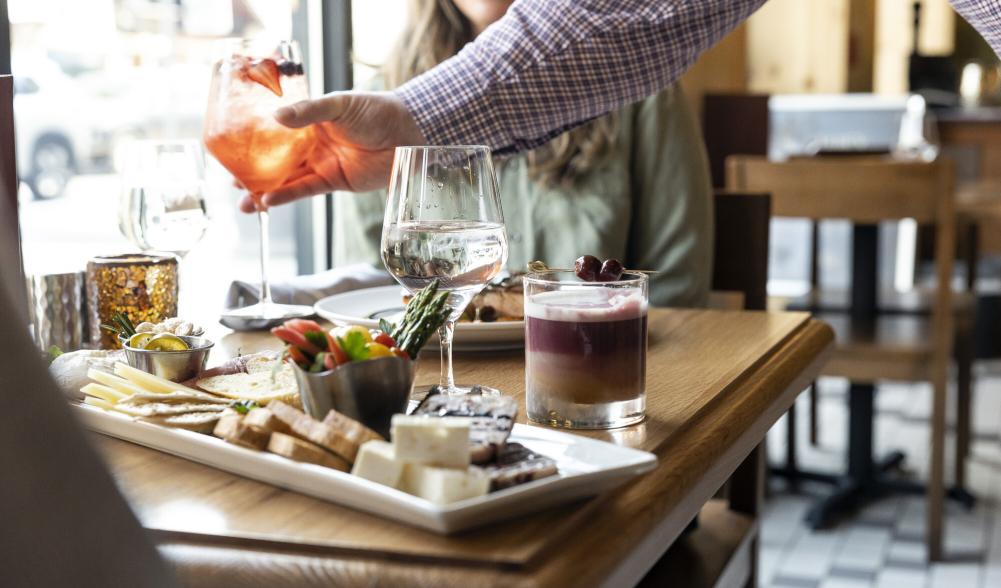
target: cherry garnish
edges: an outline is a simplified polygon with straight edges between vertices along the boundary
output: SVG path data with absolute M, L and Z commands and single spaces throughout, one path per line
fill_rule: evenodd
M 591 282 L 596 280 L 597 276 L 601 269 L 601 263 L 596 257 L 589 255 L 584 255 L 575 260 L 575 273 L 581 280 Z
M 623 263 L 616 259 L 607 259 L 602 265 L 597 277 L 597 281 L 602 282 L 607 282 L 616 281 L 620 279 L 624 271 Z

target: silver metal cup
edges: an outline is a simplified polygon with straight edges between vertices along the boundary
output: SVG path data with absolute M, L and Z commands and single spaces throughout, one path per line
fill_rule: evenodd
M 123 345 L 128 364 L 138 369 L 175 382 L 183 382 L 196 376 L 205 369 L 214 342 L 204 338 L 189 336 L 180 336 L 188 345 L 191 349 L 180 351 L 161 351 L 138 349 Z
M 332 408 L 389 438 L 392 415 L 406 411 L 414 377 L 414 362 L 398 357 L 383 357 L 370 360 L 347 363 L 327 372 L 311 373 L 294 367 L 302 403 L 307 413 L 314 418 L 322 420 Z
M 73 351 L 81 349 L 84 343 L 86 313 L 84 292 L 85 272 L 73 272 L 54 274 L 34 275 L 28 278 L 29 314 L 34 330 L 36 343 L 40 349 L 45 350 L 57 345 L 63 351 Z

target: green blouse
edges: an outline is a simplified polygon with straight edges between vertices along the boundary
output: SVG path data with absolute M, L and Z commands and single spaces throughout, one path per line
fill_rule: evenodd
M 573 188 L 547 188 L 530 181 L 527 160 L 522 154 L 499 162 L 498 172 L 509 242 L 508 270 L 524 270 L 528 261 L 541 260 L 551 267 L 571 267 L 577 257 L 584 254 L 621 259 L 627 268 L 657 271 L 650 279 L 650 302 L 658 306 L 704 306 L 710 287 L 712 255 L 712 189 L 704 146 L 698 126 L 678 85 L 620 110 L 619 136 L 610 156 L 574 182 Z M 337 193 L 334 198 L 334 265 L 362 262 L 381 264 L 379 251 L 385 200 L 385 192 Z

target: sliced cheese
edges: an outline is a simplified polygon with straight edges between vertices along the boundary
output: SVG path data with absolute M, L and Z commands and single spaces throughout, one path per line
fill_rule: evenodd
M 112 405 L 124 399 L 128 396 L 109 387 L 99 384 L 91 383 L 81 387 L 81 392 L 91 397 L 96 397 Z
M 106 410 L 113 411 L 114 409 L 114 405 L 103 399 L 93 396 L 87 396 L 83 402 L 89 405 Z
M 133 384 L 127 380 L 105 371 L 92 368 L 87 371 L 87 376 L 92 380 L 115 390 L 127 396 L 135 394 L 145 393 L 147 391 L 142 388 Z
M 391 443 L 385 441 L 373 440 L 361 445 L 353 468 L 351 473 L 362 478 L 394 488 L 399 487 L 404 467 L 404 463 L 396 458 L 394 447 Z
M 154 375 L 123 363 L 117 363 L 115 366 L 115 374 L 124 378 L 139 387 L 148 392 L 152 392 L 165 393 L 175 391 L 186 391 L 197 392 L 197 391 L 178 383 Z
M 396 450 L 396 456 L 400 461 L 456 468 L 466 468 L 470 463 L 469 435 L 471 419 L 463 417 L 445 417 L 411 416 L 397 414 L 392 417 L 391 434 Z
M 480 468 L 473 466 L 462 469 L 447 468 L 411 463 L 406 463 L 401 481 L 400 490 L 441 505 L 485 495 L 489 492 L 490 484 L 489 476 Z

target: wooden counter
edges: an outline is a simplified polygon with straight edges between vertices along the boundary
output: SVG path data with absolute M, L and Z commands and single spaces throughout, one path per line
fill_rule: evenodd
M 711 586 L 722 575 L 741 584 L 753 577 L 758 500 L 761 484 L 761 453 L 757 448 L 769 429 L 819 371 L 834 340 L 829 328 L 801 313 L 650 310 L 647 420 L 632 427 L 586 435 L 657 453 L 658 469 L 605 496 L 454 536 L 440 536 L 202 466 L 121 441 L 103 438 L 100 444 L 118 482 L 144 525 L 153 532 L 164 553 L 177 565 L 182 579 L 192 586 L 400 586 L 523 585 L 527 586 L 634 585 L 653 569 L 652 575 L 685 573 Z M 523 354 L 461 355 L 456 358 L 456 381 L 491 385 L 517 397 L 524 408 Z M 684 573 L 666 552 L 703 506 L 706 519 L 697 531 L 677 542 L 688 555 L 708 545 L 715 562 Z M 225 354 L 276 346 L 271 336 L 232 334 L 219 340 Z M 437 380 L 437 357 L 423 358 L 417 383 Z M 730 507 L 711 498 L 731 476 Z

